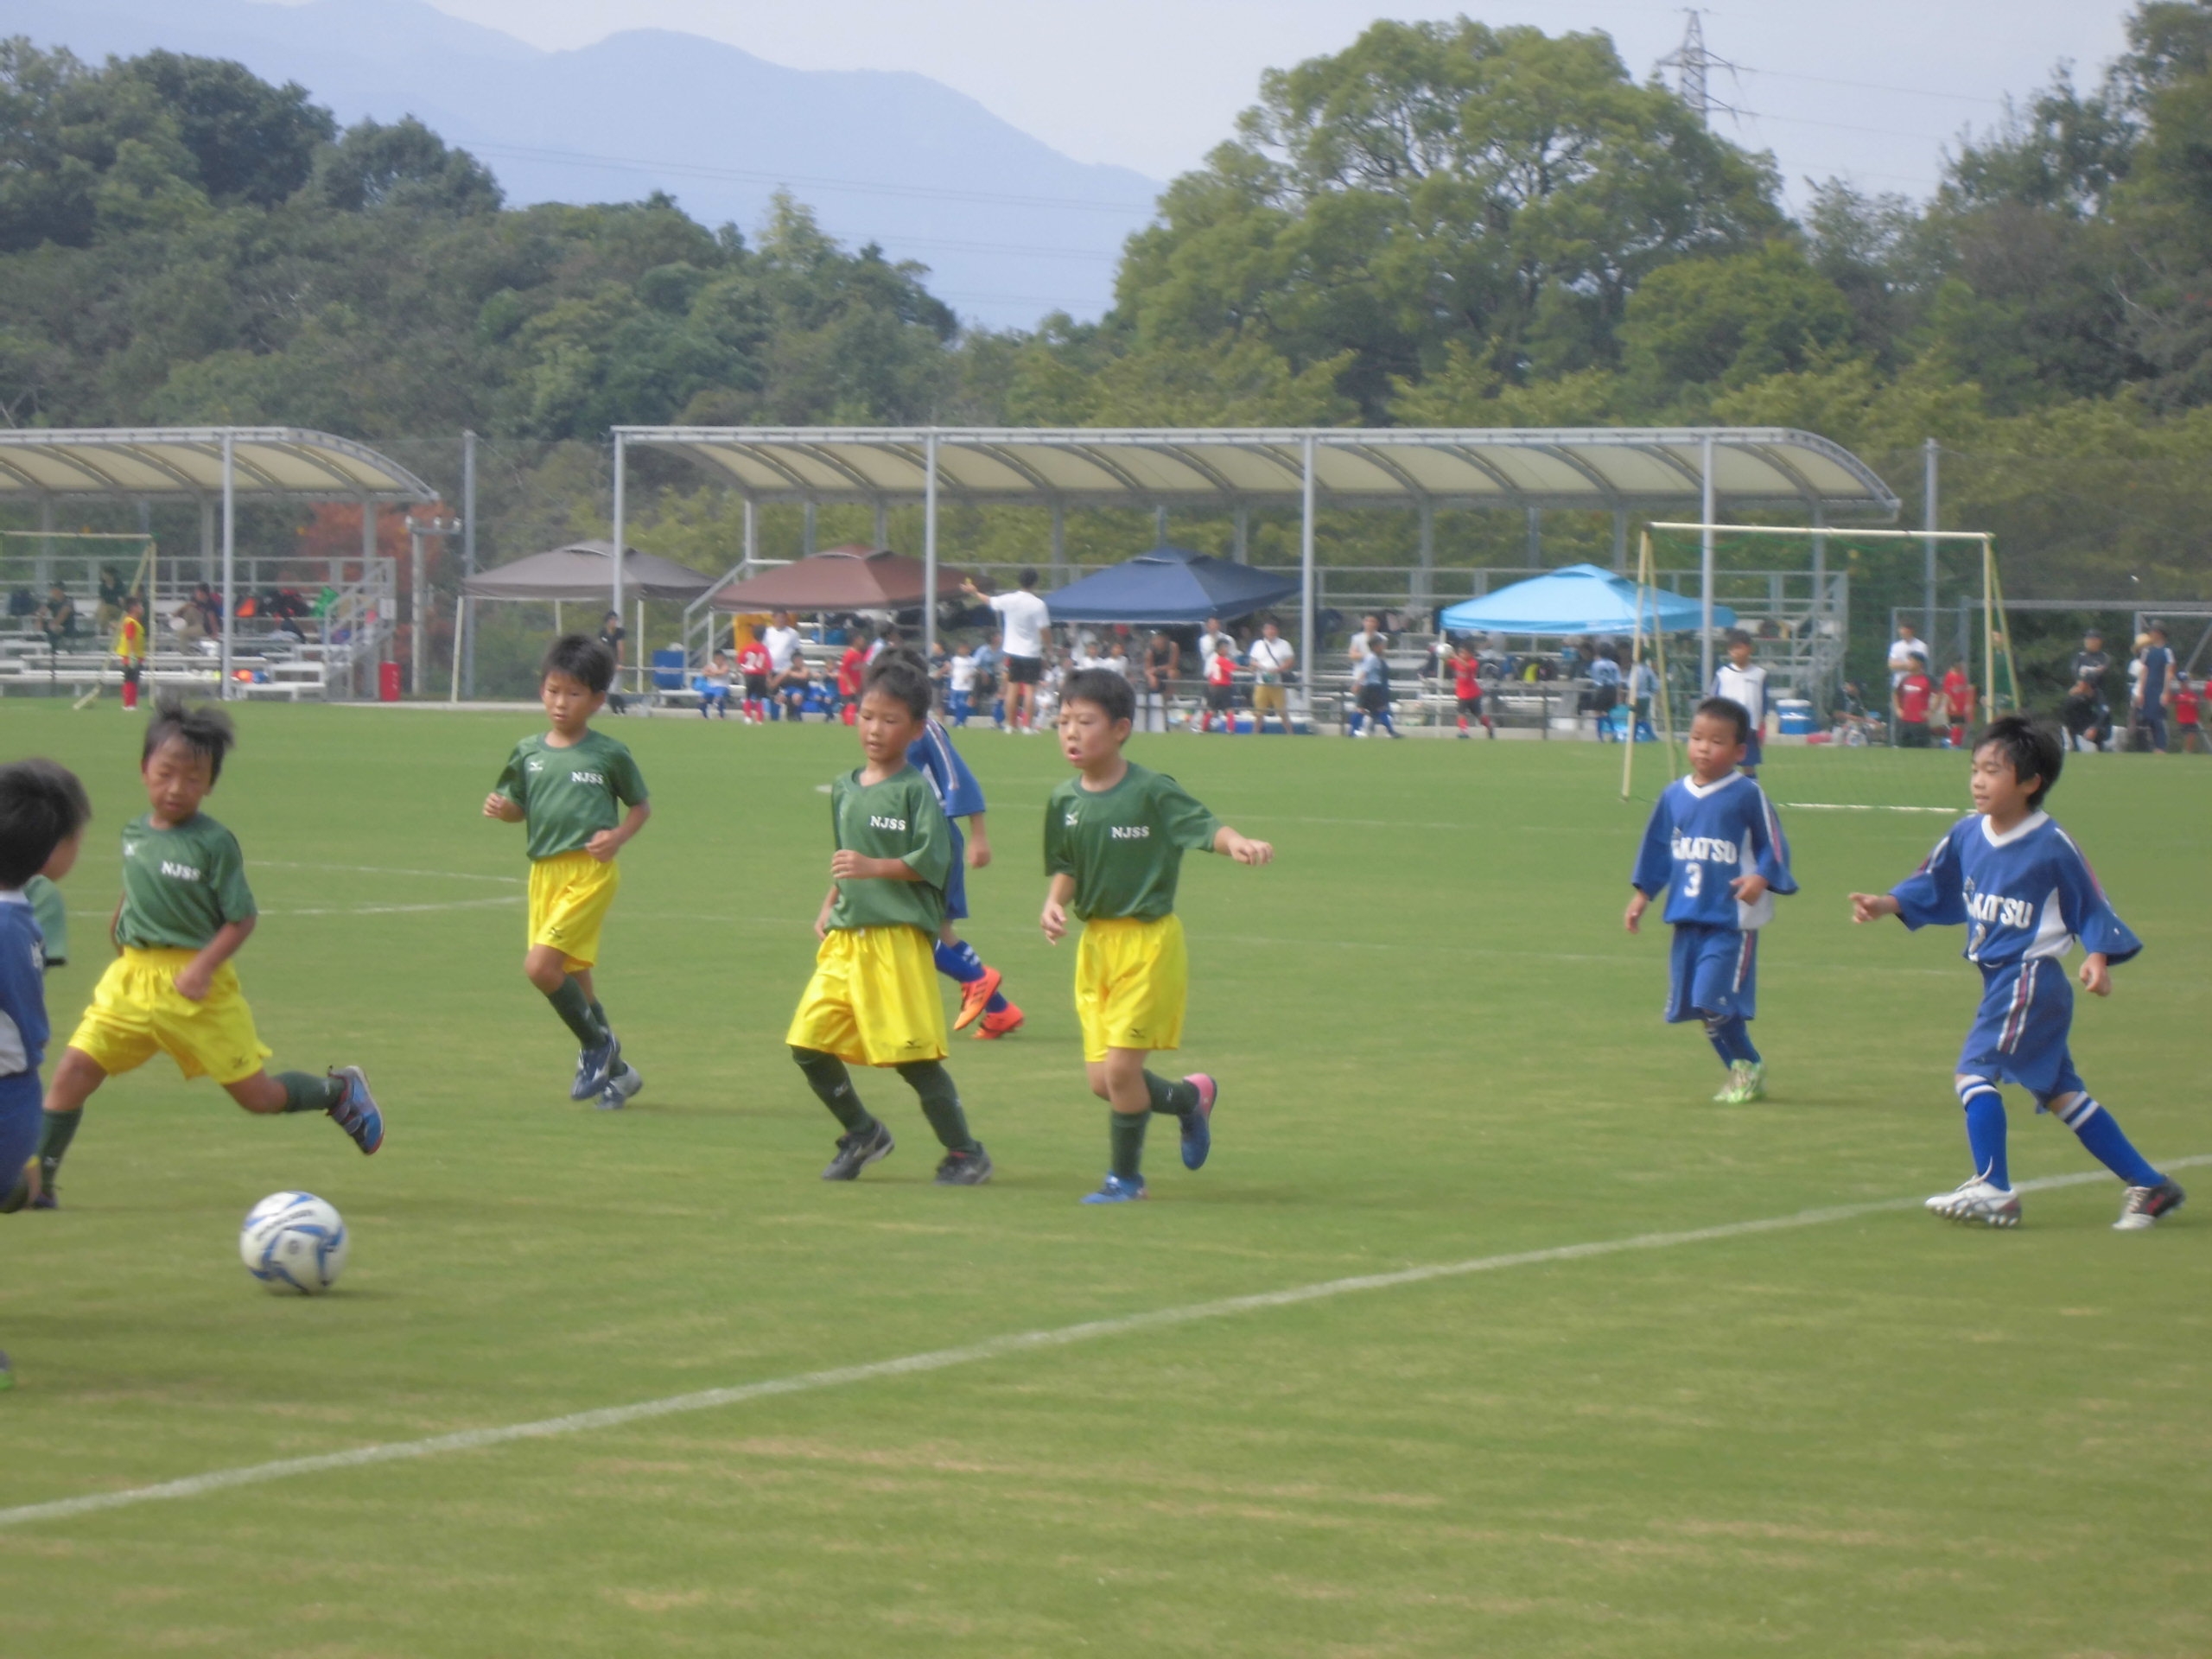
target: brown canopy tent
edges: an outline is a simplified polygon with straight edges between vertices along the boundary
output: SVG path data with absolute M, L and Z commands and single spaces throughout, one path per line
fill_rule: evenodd
M 927 588 L 924 563 L 892 552 L 855 544 L 826 550 L 723 588 L 711 595 L 712 608 L 727 613 L 900 610 L 921 606 Z M 960 571 L 939 569 L 937 590 L 939 598 L 957 596 L 963 577 Z
M 557 608 L 563 601 L 590 601 L 604 607 L 613 587 L 613 543 L 589 539 L 516 560 L 465 580 L 456 605 L 455 639 L 461 638 L 464 607 L 472 601 L 486 600 L 550 602 Z M 691 603 L 713 587 L 713 576 L 662 557 L 626 547 L 621 563 L 622 590 L 638 603 L 635 632 L 642 653 L 645 600 L 650 598 Z M 451 700 L 459 702 L 461 653 L 456 652 Z M 642 664 L 631 664 L 642 690 Z

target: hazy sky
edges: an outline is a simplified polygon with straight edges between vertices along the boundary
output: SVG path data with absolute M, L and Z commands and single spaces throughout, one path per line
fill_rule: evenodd
M 550 48 L 581 46 L 626 28 L 658 27 L 709 35 L 793 67 L 911 69 L 945 82 L 1079 161 L 1119 162 L 1162 180 L 1196 163 L 1252 99 L 1262 71 L 1340 48 L 1376 16 L 1440 16 L 1462 10 L 1490 23 L 1532 22 L 1552 33 L 1592 28 L 1611 34 L 1630 72 L 1643 77 L 1681 40 L 1684 11 L 1661 0 L 1513 0 L 1461 7 L 1387 7 L 1365 0 L 432 0 L 441 10 Z M 1707 49 L 1741 69 L 1712 76 L 1713 97 L 1747 112 L 1739 120 L 1716 115 L 1715 126 L 1750 147 L 1774 151 L 1795 200 L 1806 176 L 1850 175 L 1865 188 L 1923 194 L 1935 183 L 1942 149 L 1967 124 L 1996 120 L 2001 99 L 2042 86 L 2058 60 L 2073 60 L 2088 79 L 2122 47 L 2125 7 L 2115 0 L 1736 0 L 1703 12 Z

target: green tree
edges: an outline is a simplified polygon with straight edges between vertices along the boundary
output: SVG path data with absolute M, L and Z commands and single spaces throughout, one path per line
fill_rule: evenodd
M 1630 299 L 1621 333 L 1624 372 L 1643 404 L 1657 409 L 1707 388 L 1737 386 L 1769 376 L 1801 371 L 1841 348 L 1850 339 L 1855 321 L 1850 303 L 1835 284 L 1813 270 L 1796 245 L 1779 239 L 1758 250 L 1720 258 L 1681 260 L 1651 273 Z

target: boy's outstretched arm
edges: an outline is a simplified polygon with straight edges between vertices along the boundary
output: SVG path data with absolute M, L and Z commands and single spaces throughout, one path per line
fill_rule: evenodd
M 1893 893 L 1872 894 L 1855 893 L 1850 895 L 1854 924 L 1862 925 L 1885 917 L 1900 915 L 1902 911 L 1900 901 Z
M 522 822 L 525 816 L 524 810 L 520 804 L 501 791 L 496 790 L 488 794 L 482 808 L 482 815 L 487 817 L 510 823 Z
M 1274 855 L 1272 843 L 1246 837 L 1230 826 L 1223 825 L 1215 835 L 1212 851 L 1229 856 L 1239 863 L 1256 867 L 1270 862 Z
M 622 847 L 639 831 L 652 815 L 651 800 L 640 800 L 629 807 L 621 823 L 613 829 L 600 831 L 591 837 L 585 849 L 594 860 L 602 863 L 612 861 Z

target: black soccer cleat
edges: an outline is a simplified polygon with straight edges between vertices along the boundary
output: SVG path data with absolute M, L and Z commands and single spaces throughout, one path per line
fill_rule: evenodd
M 2149 1230 L 2161 1218 L 2178 1209 L 2186 1201 L 2186 1192 L 2177 1183 L 2169 1180 L 2152 1186 L 2132 1186 L 2127 1189 L 2120 1218 L 2113 1224 L 2115 1230 Z
M 934 1179 L 936 1185 L 960 1186 L 981 1185 L 989 1180 L 995 1167 L 987 1152 L 980 1142 L 970 1151 L 955 1150 L 948 1152 L 938 1166 Z
M 826 1181 L 849 1181 L 856 1179 L 862 1168 L 890 1154 L 896 1144 L 887 1127 L 878 1121 L 872 1131 L 840 1136 L 836 1143 L 836 1153 L 820 1177 Z

